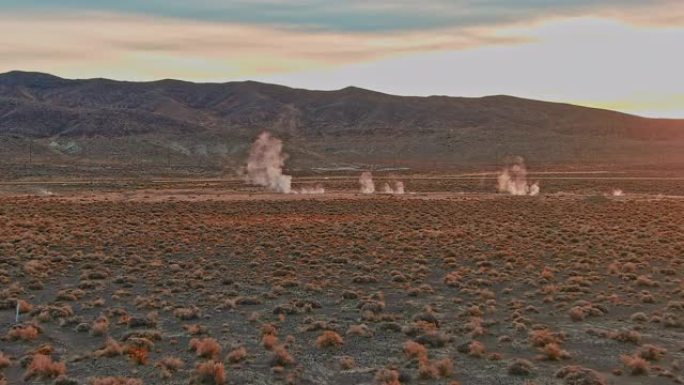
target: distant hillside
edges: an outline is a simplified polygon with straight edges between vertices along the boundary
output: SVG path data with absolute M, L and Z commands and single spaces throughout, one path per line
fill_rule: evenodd
M 449 97 L 401 97 L 350 87 L 335 91 L 311 91 L 248 81 L 216 84 L 165 80 L 150 82 L 125 82 L 103 79 L 69 80 L 41 73 L 11 72 L 0 75 L 0 159 L 5 165 L 26 163 L 30 149 L 32 163 L 160 166 L 236 167 L 242 161 L 250 143 L 261 130 L 271 130 L 283 139 L 293 168 L 360 166 L 398 166 L 416 168 L 471 168 L 496 165 L 509 155 L 522 155 L 538 166 L 565 165 L 571 167 L 628 167 L 684 164 L 684 120 L 649 119 L 606 110 L 502 96 L 475 98 Z

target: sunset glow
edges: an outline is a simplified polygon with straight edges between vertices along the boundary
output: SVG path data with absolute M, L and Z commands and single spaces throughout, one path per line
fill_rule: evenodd
M 310 0 L 212 1 L 148 1 L 144 6 L 131 1 L 67 1 L 63 2 L 3 0 L 0 18 L 0 72 L 15 70 L 41 71 L 71 78 L 104 77 L 125 80 L 148 80 L 175 78 L 192 81 L 227 81 L 251 79 L 313 89 L 337 89 L 350 85 L 403 95 L 430 95 L 477 96 L 507 94 L 530 98 L 569 102 L 656 117 L 684 117 L 684 43 L 684 1 L 553 1 L 544 6 L 534 1 L 429 1 L 425 2 L 391 1 L 338 3 Z

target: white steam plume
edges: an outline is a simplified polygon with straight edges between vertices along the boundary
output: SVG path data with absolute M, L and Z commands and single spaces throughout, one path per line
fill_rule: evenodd
M 536 182 L 530 186 L 529 191 L 529 195 L 532 196 L 536 196 L 538 195 L 540 191 L 539 182 Z
M 363 194 L 373 194 L 375 191 L 375 187 L 372 176 L 371 172 L 366 171 L 362 173 L 360 177 L 359 176 L 360 192 Z
M 51 196 L 55 194 L 51 191 L 45 188 L 44 188 L 41 187 L 36 190 L 38 196 Z
M 302 187 L 298 192 L 298 193 L 303 194 L 322 194 L 326 193 L 324 187 L 320 184 L 316 184 L 312 187 Z
M 535 196 L 539 194 L 540 190 L 538 181 L 531 185 L 529 185 L 526 178 L 527 174 L 527 171 L 522 157 L 515 157 L 510 164 L 505 167 L 498 176 L 497 181 L 497 188 L 499 192 L 506 192 L 512 195 L 528 195 Z
M 394 181 L 393 184 L 394 184 L 394 188 L 392 188 L 388 182 L 384 183 L 382 190 L 383 193 L 388 194 L 404 194 L 405 192 L 404 183 L 401 181 Z
M 291 193 L 291 176 L 283 174 L 283 168 L 287 155 L 282 153 L 282 141 L 272 136 L 267 132 L 263 132 L 252 145 L 247 163 L 246 172 L 246 178 L 247 182 L 265 187 L 273 191 L 283 193 Z
M 400 195 L 405 193 L 405 187 L 403 181 L 395 181 L 394 193 L 396 194 L 400 194 Z
M 612 196 L 619 197 L 624 195 L 624 194 L 623 190 L 619 189 L 614 189 L 612 192 Z

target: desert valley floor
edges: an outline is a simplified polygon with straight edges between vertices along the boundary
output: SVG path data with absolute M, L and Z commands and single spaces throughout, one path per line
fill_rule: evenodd
M 358 195 L 354 178 L 325 179 L 326 195 L 276 195 L 232 183 L 86 184 L 4 185 L 0 204 L 0 384 L 38 383 L 111 385 L 158 384 L 529 384 L 682 384 L 684 378 L 684 180 L 675 178 L 544 178 L 540 197 L 520 197 L 491 193 L 491 181 L 478 178 L 407 178 L 407 195 Z M 618 186 L 626 192 L 620 197 L 609 193 Z

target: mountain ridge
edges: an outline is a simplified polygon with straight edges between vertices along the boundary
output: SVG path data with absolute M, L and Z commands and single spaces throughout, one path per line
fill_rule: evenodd
M 339 164 L 397 164 L 418 165 L 438 161 L 445 164 L 452 162 L 467 165 L 495 164 L 508 155 L 522 155 L 543 164 L 614 163 L 619 166 L 642 162 L 652 164 L 684 163 L 680 151 L 684 142 L 684 119 L 647 118 L 604 109 L 500 95 L 479 97 L 427 96 L 398 96 L 352 86 L 330 91 L 309 90 L 253 81 L 199 83 L 170 79 L 141 82 L 121 81 L 102 78 L 72 80 L 44 73 L 13 71 L 0 74 L 0 136 L 13 136 L 14 140 L 5 140 L 0 145 L 3 162 L 17 161 L 16 155 L 23 152 L 22 141 L 33 140 L 37 146 L 37 159 L 51 159 L 55 162 L 74 162 L 101 157 L 103 153 L 136 154 L 142 163 L 162 164 L 161 155 L 174 156 L 177 161 L 195 164 L 204 158 L 206 165 L 238 164 L 254 137 L 265 129 L 283 138 L 295 164 L 303 166 Z M 67 147 L 80 149 L 64 154 L 60 143 L 72 143 Z M 107 140 L 121 147 L 107 149 Z
M 26 79 L 45 79 L 55 82 L 86 82 L 99 81 L 113 83 L 143 85 L 165 84 L 190 85 L 252 85 L 259 87 L 268 87 L 292 91 L 302 91 L 316 93 L 354 93 L 380 95 L 393 98 L 420 99 L 448 99 L 471 100 L 500 100 L 504 99 L 524 101 L 575 107 L 599 111 L 603 111 L 645 119 L 663 121 L 684 121 L 684 119 L 661 117 L 648 117 L 604 108 L 581 105 L 567 102 L 548 101 L 506 94 L 497 94 L 472 97 L 456 96 L 436 94 L 424 96 L 408 95 L 397 95 L 375 90 L 349 85 L 339 89 L 331 90 L 322 90 L 302 88 L 251 80 L 216 82 L 197 82 L 179 79 L 167 78 L 154 80 L 140 81 L 116 80 L 102 77 L 69 79 L 43 72 L 13 70 L 0 74 L 0 84 L 7 79 L 13 80 L 13 78 Z

